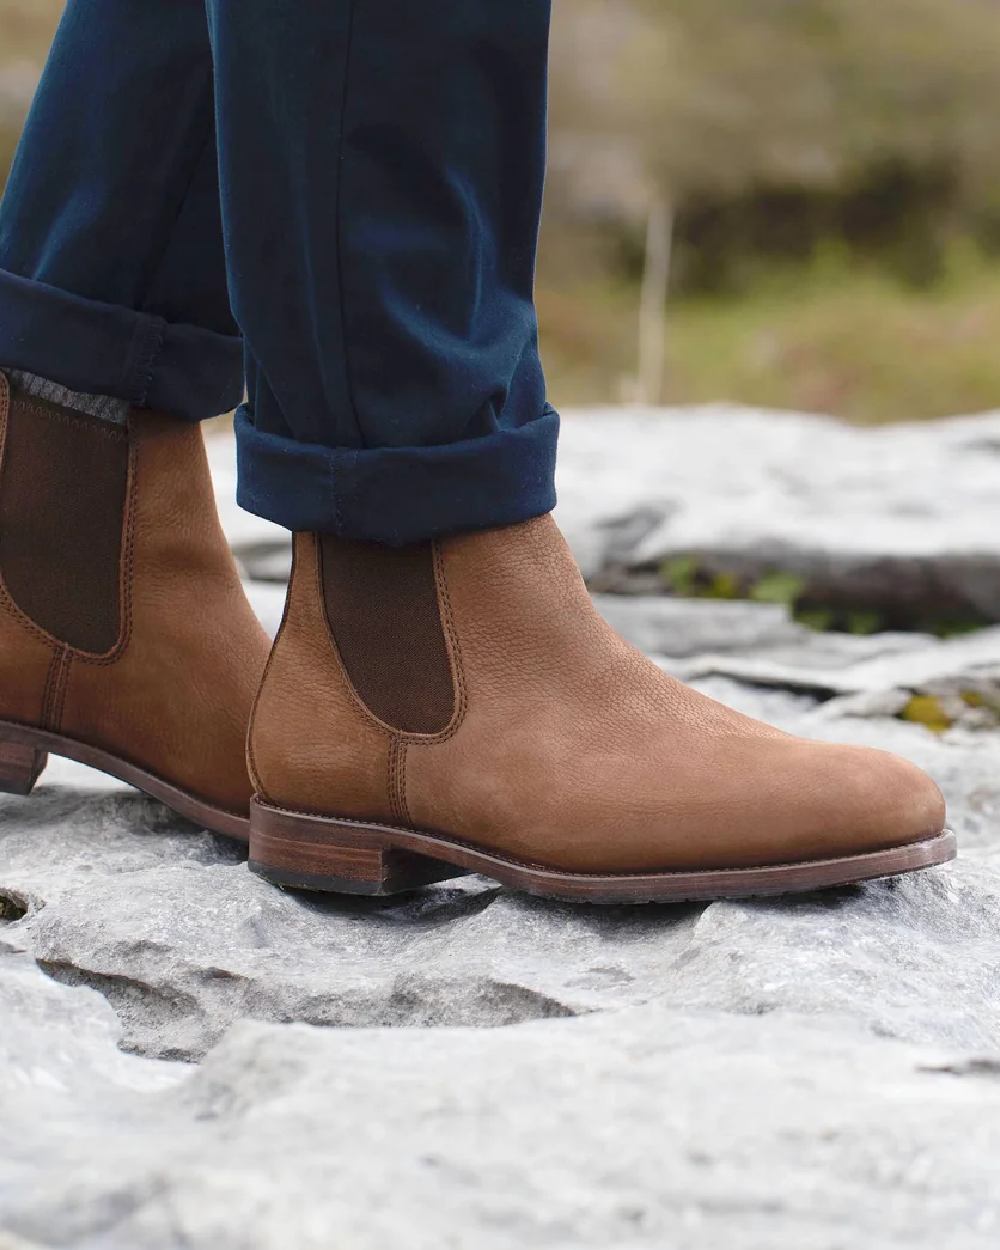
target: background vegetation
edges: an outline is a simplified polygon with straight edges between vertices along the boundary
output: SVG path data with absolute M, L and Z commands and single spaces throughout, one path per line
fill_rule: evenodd
M 556 0 L 553 46 L 551 165 L 539 282 L 544 344 L 554 398 L 562 404 L 640 398 L 681 402 L 721 399 L 825 411 L 864 421 L 942 415 L 1000 405 L 1000 109 L 1000 0 Z M 62 0 L 0 0 L 0 172 L 2 176 Z

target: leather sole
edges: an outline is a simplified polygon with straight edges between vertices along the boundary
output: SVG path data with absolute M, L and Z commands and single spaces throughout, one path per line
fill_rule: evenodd
M 247 817 L 222 809 L 186 792 L 143 768 L 103 750 L 61 735 L 12 722 L 0 721 L 0 792 L 29 795 L 47 762 L 48 753 L 68 758 L 105 773 L 131 785 L 161 802 L 177 814 L 210 831 L 244 842 L 249 841 L 249 821 Z
M 282 810 L 255 799 L 250 806 L 250 869 L 280 886 L 374 896 L 388 896 L 468 873 L 480 874 L 527 893 L 560 900 L 600 903 L 707 901 L 812 891 L 911 872 L 950 861 L 957 855 L 956 837 L 948 828 L 931 838 L 896 847 L 851 856 L 747 868 L 607 875 L 563 872 L 511 859 L 438 834 Z

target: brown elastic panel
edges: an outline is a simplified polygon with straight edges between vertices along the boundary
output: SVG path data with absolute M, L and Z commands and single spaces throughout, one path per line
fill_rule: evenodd
M 407 733 L 438 733 L 449 725 L 455 709 L 455 690 L 435 582 L 433 546 L 429 543 L 400 549 L 324 536 L 320 538 L 324 598 L 328 622 L 344 665 L 355 690 L 373 714 L 389 726 Z
M 118 641 L 120 630 L 120 559 L 128 474 L 128 432 L 109 423 L 32 398 L 15 398 L 10 407 L 0 473 L 0 575 L 16 605 L 37 625 L 73 648 L 98 655 L 110 651 Z

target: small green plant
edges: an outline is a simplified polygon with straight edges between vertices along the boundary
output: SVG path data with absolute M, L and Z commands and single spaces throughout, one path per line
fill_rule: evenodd
M 697 597 L 697 582 L 699 569 L 697 560 L 692 555 L 680 555 L 664 560 L 660 570 L 662 579 L 669 590 L 680 597 Z
M 725 571 L 721 571 L 712 575 L 706 593 L 706 597 L 718 599 L 737 599 L 741 597 L 741 588 L 738 578 L 732 573 Z
M 952 726 L 953 721 L 943 707 L 939 698 L 933 695 L 917 694 L 911 696 L 897 717 L 905 721 L 920 724 L 934 733 L 943 733 Z
M 776 570 L 766 573 L 750 588 L 749 597 L 755 601 L 782 605 L 793 608 L 805 589 L 805 580 L 798 575 L 787 571 Z
M 847 632 L 860 636 L 867 636 L 878 632 L 884 627 L 884 619 L 879 612 L 872 610 L 852 610 L 847 612 L 846 617 Z
M 668 557 L 659 566 L 659 576 L 666 593 L 682 598 L 722 600 L 744 599 L 784 607 L 795 622 L 815 631 L 845 633 L 856 636 L 868 636 L 889 630 L 911 631 L 946 638 L 973 631 L 993 623 L 984 616 L 975 620 L 933 616 L 917 611 L 902 611 L 889 601 L 883 606 L 829 601 L 829 590 L 811 587 L 807 577 L 786 569 L 768 569 L 753 580 L 730 569 L 714 567 L 711 561 L 694 552 L 682 552 Z
M 835 614 L 831 608 L 801 608 L 796 611 L 794 615 L 796 621 L 801 624 L 818 632 L 828 632 L 834 629 L 835 621 Z
M 1000 725 L 1000 695 L 988 694 L 974 690 L 962 690 L 959 696 L 968 708 L 985 711 L 993 721 Z
M 743 589 L 739 578 L 732 572 L 725 570 L 709 570 L 693 554 L 683 554 L 666 559 L 660 567 L 660 576 L 669 592 L 680 597 L 730 600 L 742 597 Z

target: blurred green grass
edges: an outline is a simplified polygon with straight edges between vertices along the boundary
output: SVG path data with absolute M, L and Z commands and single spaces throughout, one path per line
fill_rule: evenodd
M 673 300 L 667 315 L 665 401 L 671 403 L 740 402 L 761 407 L 833 414 L 858 424 L 936 418 L 1000 407 L 1000 265 L 967 246 L 955 245 L 944 276 L 930 287 L 914 289 L 879 267 L 854 265 L 848 257 L 832 254 L 805 265 L 774 266 L 739 293 L 725 297 L 692 295 Z M 636 365 L 636 295 L 632 287 L 593 283 L 538 290 L 544 356 L 552 393 L 566 405 L 629 401 Z

